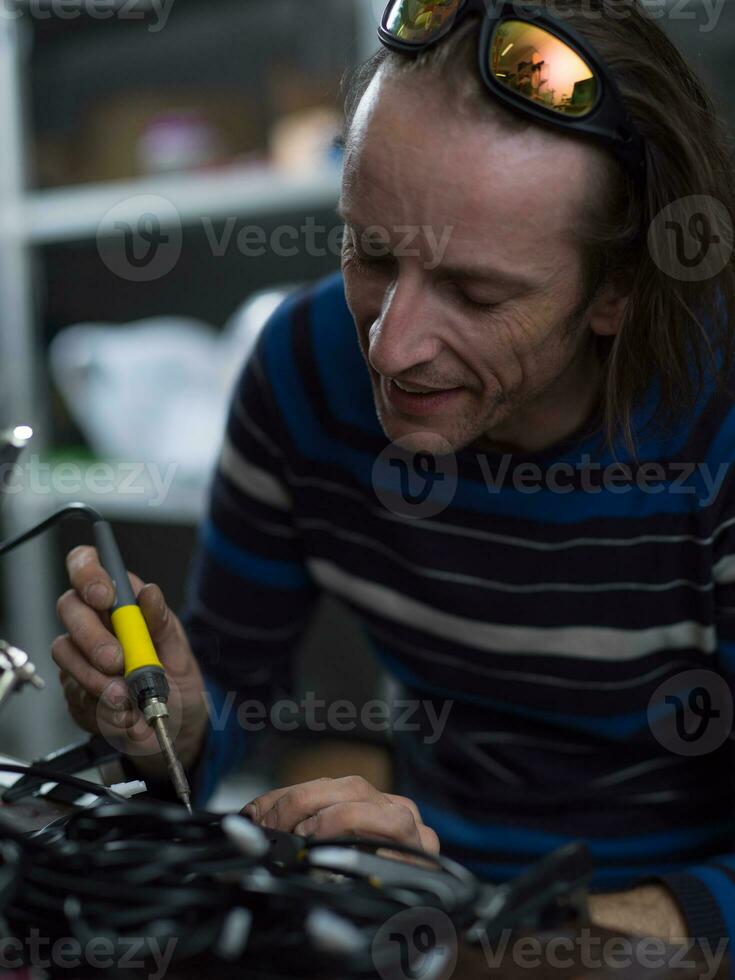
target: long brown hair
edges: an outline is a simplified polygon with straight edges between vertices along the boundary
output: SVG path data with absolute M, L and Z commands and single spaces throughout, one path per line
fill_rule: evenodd
M 657 378 L 661 396 L 652 422 L 666 431 L 691 412 L 709 382 L 731 399 L 730 379 L 735 346 L 728 316 L 735 308 L 735 256 L 731 250 L 725 269 L 701 282 L 685 281 L 661 270 L 677 268 L 674 236 L 658 235 L 655 261 L 648 242 L 651 225 L 666 207 L 696 195 L 702 198 L 696 210 L 722 235 L 731 234 L 732 224 L 722 220 L 723 213 L 735 221 L 735 162 L 733 137 L 701 80 L 680 52 L 638 0 L 616 0 L 614 17 L 609 15 L 607 0 L 563 0 L 564 22 L 585 38 L 612 71 L 627 107 L 646 143 L 647 177 L 645 188 L 638 186 L 611 154 L 604 154 L 606 171 L 575 230 L 585 274 L 587 304 L 608 282 L 623 281 L 630 296 L 620 330 L 614 338 L 598 338 L 598 352 L 605 369 L 598 414 L 609 446 L 613 449 L 620 435 L 632 455 L 637 449 L 632 414 Z M 345 80 L 346 135 L 368 85 L 383 65 L 393 71 L 427 71 L 441 74 L 443 91 L 449 92 L 460 112 L 491 114 L 506 127 L 525 128 L 529 123 L 488 96 L 476 67 L 477 18 L 472 16 L 446 40 L 412 58 L 382 48 Z M 560 9 L 560 0 L 554 0 L 552 13 Z

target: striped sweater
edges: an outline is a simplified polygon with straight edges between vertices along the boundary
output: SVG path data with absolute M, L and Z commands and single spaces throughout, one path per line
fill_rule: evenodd
M 206 678 L 214 719 L 194 781 L 200 804 L 210 795 L 220 777 L 246 759 L 250 737 L 231 708 L 249 699 L 270 703 L 289 688 L 291 657 L 321 591 L 332 593 L 354 612 L 385 669 L 415 707 L 409 724 L 394 726 L 397 791 L 415 800 L 447 852 L 487 880 L 504 881 L 559 844 L 586 839 L 596 864 L 595 888 L 615 891 L 650 879 L 665 882 L 679 898 L 694 938 L 735 937 L 734 771 L 730 733 L 735 672 L 735 581 L 735 480 L 728 469 L 735 442 L 735 410 L 725 398 L 706 391 L 688 423 L 666 434 L 647 424 L 656 403 L 656 385 L 634 416 L 639 439 L 638 464 L 615 470 L 598 434 L 578 433 L 541 452 L 521 456 L 463 450 L 432 485 L 440 494 L 421 515 L 406 508 L 425 499 L 404 464 L 391 461 L 339 274 L 292 294 L 268 321 L 233 390 L 222 451 L 211 482 L 209 508 L 191 568 L 183 621 Z M 631 462 L 619 448 L 617 462 Z

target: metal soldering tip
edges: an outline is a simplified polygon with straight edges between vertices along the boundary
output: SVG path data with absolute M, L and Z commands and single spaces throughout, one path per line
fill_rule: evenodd
M 191 793 L 184 769 L 179 759 L 169 732 L 166 720 L 162 717 L 154 717 L 152 722 L 160 747 L 167 762 L 170 777 L 177 796 L 191 815 L 192 811 L 190 800 Z

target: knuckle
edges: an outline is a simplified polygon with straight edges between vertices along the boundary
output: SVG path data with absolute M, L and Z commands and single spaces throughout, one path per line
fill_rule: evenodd
M 51 654 L 52 658 L 57 665 L 64 659 L 64 653 L 70 638 L 69 634 L 67 633 L 56 636 L 51 645 Z
M 396 821 L 396 825 L 403 831 L 409 833 L 413 832 L 416 828 L 414 816 L 411 810 L 401 805 L 396 805 L 394 816 Z
M 285 814 L 293 809 L 297 810 L 305 805 L 308 797 L 308 793 L 302 786 L 298 786 L 291 789 L 278 798 L 273 805 L 273 809 L 277 815 L 281 815 Z
M 410 799 L 404 796 L 394 795 L 392 798 L 395 803 L 410 810 L 413 815 L 420 818 L 420 814 L 417 805 Z
M 351 775 L 344 778 L 344 785 L 356 799 L 364 799 L 371 795 L 372 791 L 372 786 L 365 778 L 360 775 Z
M 104 646 L 115 641 L 113 635 L 108 633 L 95 613 L 91 613 L 89 620 L 81 621 L 77 624 L 73 636 L 87 660 L 94 661 L 95 657 Z
M 73 598 L 76 594 L 73 589 L 69 589 L 62 594 L 57 600 L 56 605 L 56 609 L 57 613 L 62 620 L 64 620 L 65 615 Z

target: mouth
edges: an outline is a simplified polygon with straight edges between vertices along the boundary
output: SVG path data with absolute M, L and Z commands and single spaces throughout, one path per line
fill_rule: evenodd
M 381 386 L 386 400 L 394 410 L 401 414 L 417 417 L 431 414 L 446 406 L 460 395 L 464 387 L 436 388 L 406 383 L 382 377 Z

